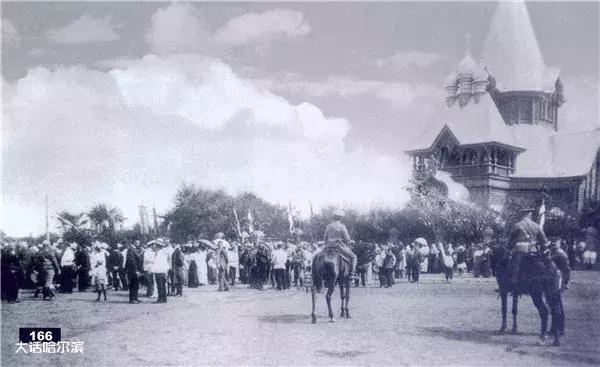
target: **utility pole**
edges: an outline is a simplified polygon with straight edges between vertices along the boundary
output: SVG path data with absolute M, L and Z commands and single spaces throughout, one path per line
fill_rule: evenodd
M 159 236 L 159 230 L 158 226 L 156 210 L 154 206 L 153 207 L 153 217 L 154 223 L 155 235 L 158 236 Z

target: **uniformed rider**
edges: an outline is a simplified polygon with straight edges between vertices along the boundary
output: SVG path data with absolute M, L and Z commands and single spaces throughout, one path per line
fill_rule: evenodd
M 543 247 L 546 247 L 548 240 L 541 226 L 533 221 L 532 218 L 533 209 L 528 208 L 521 210 L 521 219 L 515 224 L 511 233 L 509 244 L 509 249 L 513 250 L 513 254 L 511 262 L 511 271 L 512 281 L 516 284 L 518 279 L 518 275 L 525 257 L 529 253 L 536 252 Z
M 340 209 L 333 211 L 333 220 L 326 228 L 324 236 L 325 246 L 327 248 L 336 248 L 344 256 L 350 259 L 352 264 L 350 278 L 355 277 L 355 272 L 357 264 L 357 255 L 346 246 L 352 242 L 346 227 L 341 221 L 344 217 L 344 213 Z

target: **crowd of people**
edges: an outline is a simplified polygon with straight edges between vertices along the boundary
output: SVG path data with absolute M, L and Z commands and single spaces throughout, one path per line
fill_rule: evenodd
M 97 301 L 107 300 L 107 291 L 129 291 L 129 303 L 139 303 L 139 286 L 145 288 L 145 297 L 153 298 L 156 291 L 156 303 L 166 303 L 168 296 L 182 296 L 184 285 L 191 288 L 214 284 L 218 286 L 218 291 L 228 291 L 239 282 L 249 287 L 262 290 L 269 286 L 276 290 L 310 286 L 310 269 L 313 257 L 323 249 L 325 242 L 283 241 L 266 238 L 262 232 L 257 231 L 245 241 L 228 241 L 222 233 L 217 233 L 212 241 L 201 239 L 181 244 L 172 243 L 168 238 L 159 238 L 146 242 L 136 240 L 126 244 L 117 243 L 110 245 L 95 239 L 90 246 L 81 246 L 75 242 L 69 243 L 59 240 L 54 243 L 46 240 L 38 244 L 21 241 L 2 244 L 1 256 L 2 276 L 2 301 L 18 302 L 19 289 L 35 289 L 33 296 L 52 301 L 57 292 L 72 293 L 75 288 L 82 292 L 91 290 L 97 293 Z M 454 245 L 440 238 L 430 243 L 423 238 L 418 238 L 406 245 L 400 241 L 376 244 L 374 259 L 356 266 L 355 286 L 365 286 L 378 278 L 380 287 L 390 287 L 397 282 L 419 282 L 420 273 L 443 274 L 446 281 L 451 282 L 456 271 L 460 276 L 470 272 L 475 277 L 489 277 L 493 275 L 492 242 L 486 239 L 479 244 Z M 569 256 L 571 268 L 586 268 L 596 258 L 590 259 L 589 246 L 581 245 L 569 246 L 563 243 L 562 247 Z

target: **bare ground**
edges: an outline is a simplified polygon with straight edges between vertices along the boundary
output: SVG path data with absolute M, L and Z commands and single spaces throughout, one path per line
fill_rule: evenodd
M 397 284 L 388 290 L 375 287 L 352 289 L 350 306 L 353 319 L 339 319 L 339 289 L 334 295 L 335 323 L 327 322 L 324 294 L 318 296 L 319 323 L 310 324 L 310 295 L 297 288 L 280 292 L 270 290 L 261 292 L 238 286 L 228 293 L 217 292 L 213 286 L 194 289 L 185 288 L 183 298 L 169 298 L 168 304 L 151 304 L 154 299 L 140 298 L 143 304 L 129 305 L 126 292 L 109 292 L 107 302 L 95 303 L 95 293 L 60 294 L 54 302 L 32 301 L 30 293 L 22 293 L 22 304 L 2 304 L 2 366 L 61 365 L 127 366 L 142 365 L 475 365 L 519 365 L 600 365 L 600 273 L 575 272 L 571 288 L 563 295 L 567 318 L 567 331 L 560 347 L 536 346 L 539 319 L 530 299 L 524 296 L 520 303 L 520 334 L 496 334 L 500 324 L 500 304 L 493 279 L 475 279 L 468 275 L 446 285 L 442 275 L 423 275 L 421 284 Z M 84 354 L 33 355 L 15 354 L 19 327 L 61 327 L 63 340 L 85 342 Z

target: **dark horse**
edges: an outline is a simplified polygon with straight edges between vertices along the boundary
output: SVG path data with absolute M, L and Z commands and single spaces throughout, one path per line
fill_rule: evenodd
M 552 318 L 550 332 L 554 338 L 553 343 L 556 347 L 560 344 L 559 334 L 564 326 L 563 316 L 560 310 L 560 295 L 558 275 L 558 269 L 552 260 L 540 253 L 528 254 L 523 262 L 516 285 L 513 281 L 509 265 L 510 259 L 510 252 L 505 246 L 498 246 L 494 250 L 492 259 L 500 294 L 502 311 L 502 324 L 499 332 L 505 332 L 507 325 L 507 302 L 508 294 L 512 293 L 512 309 L 513 321 L 512 332 L 516 333 L 518 329 L 517 321 L 518 309 L 518 299 L 521 294 L 529 293 L 541 319 L 540 343 L 544 342 L 546 337 L 549 309 Z
M 334 248 L 326 248 L 325 248 L 313 258 L 312 269 L 312 284 L 311 288 L 312 302 L 312 323 L 316 323 L 315 305 L 316 297 L 316 293 L 320 291 L 324 282 L 327 289 L 326 298 L 330 322 L 333 322 L 333 313 L 331 303 L 331 299 L 337 282 L 340 288 L 341 304 L 341 317 L 350 318 L 348 306 L 350 293 L 350 274 L 351 268 L 350 259 L 346 259 Z M 368 243 L 361 243 L 352 247 L 352 251 L 357 255 L 357 267 L 372 260 L 375 255 L 375 246 Z

